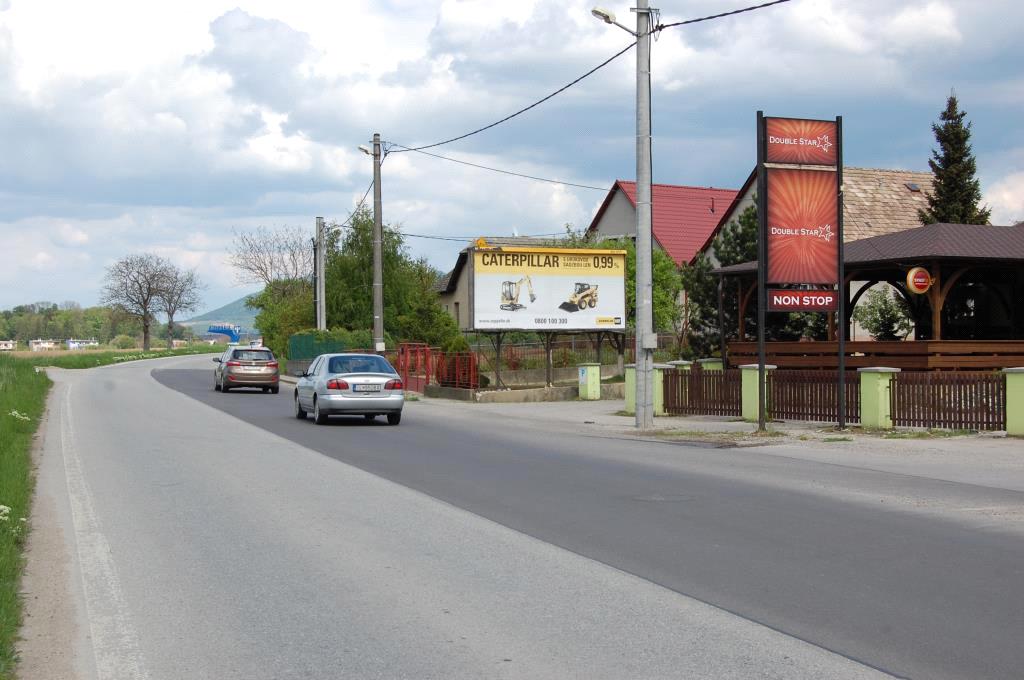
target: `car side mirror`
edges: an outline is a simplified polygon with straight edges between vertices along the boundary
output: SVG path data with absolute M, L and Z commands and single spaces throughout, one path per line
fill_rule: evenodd
M 221 363 L 221 359 L 219 357 L 217 358 L 213 358 L 212 361 L 216 363 Z
M 302 372 L 296 372 L 295 375 L 296 377 L 300 377 L 300 378 L 304 377 L 308 377 L 308 373 L 304 371 L 300 371 Z

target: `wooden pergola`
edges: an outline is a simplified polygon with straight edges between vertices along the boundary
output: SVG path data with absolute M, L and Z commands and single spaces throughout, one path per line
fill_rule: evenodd
M 939 223 L 848 243 L 844 247 L 845 275 L 843 290 L 849 303 L 844 321 L 848 330 L 854 307 L 863 294 L 878 283 L 889 283 L 907 302 L 913 314 L 917 340 L 940 341 L 1001 342 L 1001 349 L 1024 354 L 1024 311 L 1016 301 L 1024 299 L 1024 225 L 1004 226 L 948 224 Z M 739 343 L 730 343 L 729 353 L 746 338 L 745 318 L 752 301 L 756 304 L 757 262 L 753 261 L 713 270 L 723 278 L 739 281 Z M 905 276 L 912 267 L 926 267 L 933 283 L 925 294 L 918 295 L 908 290 Z M 835 340 L 836 319 L 834 313 L 829 313 L 829 340 Z

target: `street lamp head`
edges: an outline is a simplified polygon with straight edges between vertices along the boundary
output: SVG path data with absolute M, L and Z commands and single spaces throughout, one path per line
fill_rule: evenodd
M 364 145 L 359 145 L 358 148 L 361 151 L 365 154 L 370 155 L 372 155 L 372 152 L 370 148 Z
M 609 24 L 616 24 L 616 19 L 615 14 L 601 7 L 596 7 L 592 9 L 592 15 Z

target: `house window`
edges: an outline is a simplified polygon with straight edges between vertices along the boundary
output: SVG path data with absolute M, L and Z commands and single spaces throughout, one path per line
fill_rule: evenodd
M 455 317 L 456 323 L 458 328 L 461 328 L 460 315 L 460 305 L 459 301 L 454 303 L 455 311 Z

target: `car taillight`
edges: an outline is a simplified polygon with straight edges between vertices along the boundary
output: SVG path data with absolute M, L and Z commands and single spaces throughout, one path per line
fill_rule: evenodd
M 266 364 L 266 367 L 271 368 L 278 368 L 280 364 L 276 361 L 271 361 Z
M 349 389 L 349 384 L 345 380 L 337 379 L 330 379 L 326 385 L 327 389 L 338 390 L 345 390 Z
M 388 381 L 385 385 L 385 389 L 390 390 L 402 390 L 404 386 L 402 381 L 399 379 L 395 379 Z
M 240 366 L 242 365 L 240 361 L 238 361 L 230 360 L 225 363 L 226 366 Z

